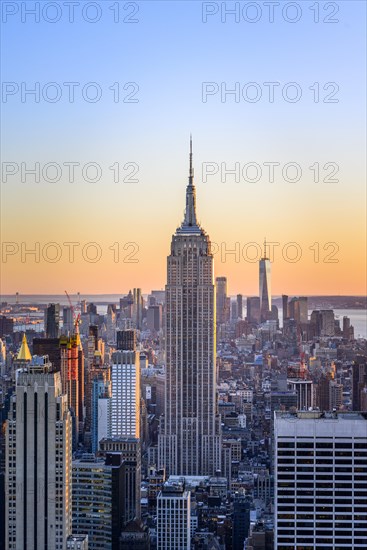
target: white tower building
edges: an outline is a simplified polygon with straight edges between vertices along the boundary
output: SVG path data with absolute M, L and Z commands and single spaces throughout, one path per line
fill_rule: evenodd
M 162 491 L 158 494 L 157 503 L 157 547 L 161 550 L 190 550 L 191 546 L 190 515 L 191 515 L 190 500 L 190 492 L 185 490 L 183 483 L 167 481 L 163 487 Z
M 5 483 L 6 499 L 6 550 L 18 550 L 31 549 L 65 550 L 67 537 L 71 534 L 71 476 L 72 454 L 72 422 L 68 407 L 67 396 L 62 394 L 61 376 L 59 372 L 52 372 L 52 366 L 47 357 L 34 356 L 23 368 L 17 371 L 16 393 L 13 397 L 6 427 L 6 479 Z
M 112 356 L 111 377 L 112 396 L 111 401 L 111 436 L 140 438 L 140 366 L 139 353 L 135 350 L 123 350 L 115 352 Z

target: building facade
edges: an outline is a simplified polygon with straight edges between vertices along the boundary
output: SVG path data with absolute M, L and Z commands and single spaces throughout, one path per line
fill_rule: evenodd
M 171 251 L 167 264 L 165 343 L 166 347 L 165 415 L 160 422 L 159 447 L 159 467 L 164 467 L 169 474 L 189 475 L 206 474 L 214 474 L 220 467 L 220 422 L 216 406 L 216 341 L 215 318 L 215 290 L 213 270 L 213 258 L 209 237 L 197 222 L 195 190 L 193 182 L 192 153 L 191 148 L 189 182 L 186 193 L 186 208 L 184 221 L 172 238 Z
M 73 535 L 88 535 L 88 550 L 95 550 L 107 549 L 114 550 L 119 550 L 119 539 L 123 524 L 124 467 L 123 459 L 119 453 L 107 453 L 105 458 L 97 458 L 93 455 L 84 455 L 81 459 L 73 461 L 72 468 L 72 511 Z
M 294 550 L 295 548 L 333 550 L 351 549 L 355 550 L 367 547 L 367 520 L 366 511 L 367 479 L 366 473 L 367 455 L 367 414 L 340 412 L 323 413 L 316 411 L 293 413 L 275 413 L 274 427 L 275 437 L 275 549 L 280 550 Z
M 111 389 L 112 393 L 111 410 L 111 436 L 140 438 L 140 360 L 138 351 L 128 350 L 115 351 L 112 356 L 111 377 Z
M 259 287 L 260 309 L 260 315 L 261 321 L 265 321 L 269 318 L 271 311 L 272 307 L 271 288 L 271 267 L 270 260 L 266 254 L 266 241 L 264 247 L 264 254 L 263 258 L 259 261 Z
M 191 546 L 191 536 L 190 521 L 191 509 L 190 492 L 185 490 L 183 483 L 167 481 L 163 487 L 162 491 L 158 494 L 157 503 L 157 547 L 161 550 L 190 550 Z
M 53 372 L 47 356 L 34 356 L 28 364 L 17 372 L 16 392 L 12 399 L 6 430 L 6 550 L 23 550 L 27 548 L 55 550 L 66 550 L 66 538 L 71 534 L 71 472 L 72 450 L 72 427 L 66 394 L 62 393 L 60 372 Z
M 124 463 L 124 486 L 123 509 L 123 525 L 126 526 L 129 522 L 140 519 L 141 480 L 141 449 L 140 440 L 136 438 L 131 438 L 115 437 L 113 438 L 105 438 L 100 441 L 100 452 L 106 455 L 108 452 L 119 453 Z
M 312 380 L 298 379 L 288 379 L 288 387 L 290 391 L 297 393 L 297 410 L 308 410 L 309 408 L 313 408 L 314 402 L 314 393 L 313 384 Z
M 217 324 L 222 324 L 228 322 L 230 317 L 230 311 L 228 307 L 227 292 L 227 278 L 222 276 L 220 277 L 216 277 L 216 316 Z

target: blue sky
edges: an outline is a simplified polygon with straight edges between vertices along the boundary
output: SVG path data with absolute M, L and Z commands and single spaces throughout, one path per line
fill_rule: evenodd
M 88 2 L 79 2 L 75 9 L 75 23 L 68 22 L 68 12 L 63 2 L 58 2 L 63 15 L 58 23 L 32 22 L 31 16 L 21 23 L 22 2 L 15 2 L 20 11 L 2 24 L 2 81 L 31 85 L 55 82 L 63 89 L 62 99 L 57 103 L 21 101 L 18 93 L 2 104 L 2 157 L 6 162 L 98 162 L 103 168 L 103 179 L 95 185 L 81 180 L 71 184 L 64 175 L 58 184 L 23 182 L 15 175 L 2 188 L 3 210 L 3 236 L 4 240 L 43 239 L 45 224 L 52 240 L 137 241 L 145 251 L 154 245 L 161 253 L 159 266 L 152 276 L 154 282 L 164 281 L 164 264 L 171 234 L 182 218 L 187 170 L 188 137 L 192 131 L 200 218 L 214 241 L 262 241 L 264 235 L 281 242 L 286 239 L 310 245 L 318 238 L 322 242 L 339 242 L 343 250 L 343 271 L 324 272 L 322 280 L 336 279 L 347 294 L 352 288 L 343 276 L 351 258 L 347 249 L 363 249 L 365 133 L 365 3 L 357 1 L 331 3 L 319 2 L 321 18 L 331 13 L 334 4 L 338 6 L 338 23 L 314 23 L 313 2 L 296 2 L 303 15 L 297 23 L 285 22 L 280 14 L 287 1 L 275 8 L 275 23 L 270 23 L 265 2 L 255 2 L 263 14 L 259 22 L 253 24 L 230 17 L 222 24 L 219 12 L 202 22 L 202 1 L 139 1 L 138 23 L 113 23 L 112 1 L 97 2 L 103 17 L 94 25 L 80 18 L 81 10 Z M 301 181 L 294 185 L 281 181 L 272 186 L 266 181 L 255 184 L 230 182 L 223 184 L 218 175 L 205 184 L 200 183 L 202 162 L 250 163 L 298 161 L 305 173 Z M 202 101 L 202 82 L 225 83 L 229 90 L 238 81 L 241 88 L 248 82 L 257 82 L 264 96 L 256 103 L 228 100 L 222 104 L 219 94 Z M 338 184 L 320 185 L 313 182 L 308 167 L 315 162 L 322 164 L 333 161 L 340 167 Z M 136 162 L 140 166 L 138 184 L 113 183 L 109 167 L 114 163 Z M 138 103 L 114 103 L 111 84 L 133 82 L 139 84 Z M 315 103 L 309 86 L 320 82 L 321 97 L 325 97 L 324 83 L 336 82 L 338 103 Z M 81 98 L 80 86 L 96 81 L 104 93 L 99 103 L 88 103 Z M 288 82 L 297 82 L 303 96 L 297 104 L 284 101 L 279 90 Z M 248 278 L 236 265 L 224 266 L 233 276 L 233 291 L 244 291 L 241 280 Z M 64 82 L 80 82 L 75 103 L 69 104 Z M 274 103 L 267 101 L 265 82 L 279 82 Z M 119 2 L 123 15 L 133 9 L 128 2 Z M 149 265 L 151 255 L 143 253 L 140 267 Z M 124 274 L 129 282 L 141 275 L 136 271 Z M 77 277 L 88 278 L 82 269 Z M 357 286 L 361 292 L 363 273 Z M 118 291 L 115 286 L 101 291 Z M 228 9 L 236 2 L 226 2 Z

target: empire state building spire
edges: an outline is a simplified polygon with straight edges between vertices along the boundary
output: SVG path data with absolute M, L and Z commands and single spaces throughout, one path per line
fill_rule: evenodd
M 190 134 L 190 154 L 189 177 L 189 182 L 186 191 L 186 205 L 185 216 L 183 226 L 188 227 L 198 227 L 196 216 L 196 196 L 195 187 L 193 182 L 194 176 L 192 161 L 193 156 L 192 151 L 192 137 Z

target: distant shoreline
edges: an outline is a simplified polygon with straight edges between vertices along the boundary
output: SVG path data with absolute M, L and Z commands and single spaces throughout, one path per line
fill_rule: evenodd
M 349 309 L 362 310 L 367 309 L 367 296 L 349 295 L 329 295 L 331 296 L 322 295 L 318 296 L 312 295 L 298 295 L 308 297 L 308 309 L 319 308 L 344 309 Z M 0 302 L 6 302 L 10 305 L 20 304 L 25 305 L 31 305 L 44 304 L 54 302 L 67 305 L 68 301 L 65 294 L 19 294 L 17 301 L 15 294 L 0 296 Z M 100 305 L 105 305 L 111 303 L 119 303 L 120 298 L 126 295 L 128 291 L 114 294 L 80 294 L 80 299 Z M 278 295 L 272 297 L 272 302 L 280 308 L 282 305 L 282 297 Z M 76 294 L 69 294 L 73 303 L 77 302 L 79 296 Z M 255 296 L 255 294 L 243 295 L 244 302 L 248 296 Z M 297 295 L 289 294 L 289 299 Z M 229 296 L 234 299 L 236 295 Z M 143 294 L 145 298 L 149 294 Z

